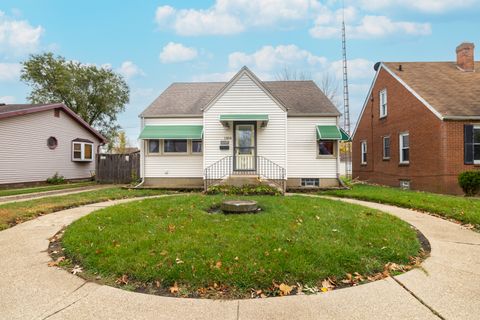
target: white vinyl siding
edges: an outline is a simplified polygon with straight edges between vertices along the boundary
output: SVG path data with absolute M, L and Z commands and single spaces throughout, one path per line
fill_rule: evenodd
M 205 168 L 225 157 L 233 155 L 233 125 L 228 128 L 223 127 L 219 120 L 221 114 L 268 114 L 269 121 L 266 127 L 257 126 L 257 155 L 263 156 L 286 169 L 286 112 L 245 73 L 204 113 L 204 156 Z M 228 150 L 220 150 L 220 142 L 228 139 L 230 148 Z
M 316 125 L 337 125 L 337 117 L 289 117 L 288 120 L 288 178 L 337 178 L 338 157 L 329 157 L 323 158 L 317 156 L 318 152 L 316 130 Z M 338 142 L 334 145 L 338 149 Z
M 202 156 L 187 154 L 177 154 L 173 153 L 165 154 L 161 152 L 158 154 L 151 154 L 145 153 L 145 178 L 158 178 L 162 177 L 167 178 L 174 178 L 203 177 L 203 172 L 202 165 L 203 161 Z M 202 125 L 202 118 L 144 118 L 144 125 Z M 147 146 L 142 143 L 142 150 L 148 150 Z M 163 149 L 163 142 L 160 145 L 160 151 Z M 141 170 L 143 174 L 143 166 Z
M 0 121 L 0 184 L 44 181 L 49 177 L 53 176 L 56 172 L 68 179 L 90 178 L 95 172 L 95 161 L 81 162 L 72 162 L 72 140 L 77 138 L 86 139 L 94 142 L 92 151 L 94 159 L 99 141 L 96 137 L 65 113 L 60 111 L 60 117 L 54 117 L 54 110 L 33 113 L 25 115 L 2 119 Z M 47 144 L 48 137 L 55 137 L 59 145 L 54 149 L 50 149 Z

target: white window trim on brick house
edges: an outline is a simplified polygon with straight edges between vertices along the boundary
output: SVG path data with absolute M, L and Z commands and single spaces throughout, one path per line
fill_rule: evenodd
M 368 141 L 364 140 L 360 142 L 361 148 L 361 163 L 362 165 L 366 165 L 367 163 L 367 157 L 368 151 L 367 146 L 367 142 Z M 364 156 L 365 154 L 365 158 Z
M 410 143 L 409 132 L 403 132 L 399 134 L 399 163 L 402 164 L 408 164 L 410 163 L 409 158 L 410 160 Z M 408 160 L 404 160 L 403 157 L 403 150 L 408 148 L 409 152 Z M 409 141 L 408 142 L 408 147 L 405 147 L 403 144 L 403 138 L 404 136 L 408 136 Z
M 380 113 L 379 111 L 380 117 L 381 118 L 385 118 L 388 114 L 388 106 L 387 89 L 385 88 L 379 92 L 379 105 Z
M 383 160 L 389 160 L 391 157 L 391 138 L 389 134 L 388 136 L 384 136 L 382 139 L 383 149 L 383 154 L 382 152 L 383 158 Z M 388 146 L 389 152 L 388 156 L 386 156 L 386 146 L 385 142 L 387 138 L 389 142 Z
M 476 130 L 480 130 L 480 125 L 474 125 L 473 128 L 473 136 L 472 140 L 473 144 L 473 161 L 474 165 L 480 165 L 480 160 L 475 160 L 475 145 L 480 145 L 480 143 L 476 142 L 475 141 L 475 132 Z

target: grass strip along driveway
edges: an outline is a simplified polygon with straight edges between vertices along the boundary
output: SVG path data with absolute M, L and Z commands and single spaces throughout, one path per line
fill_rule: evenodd
M 61 241 L 68 262 L 80 265 L 83 269 L 82 275 L 94 279 L 103 278 L 104 283 L 121 285 L 131 289 L 149 293 L 191 297 L 215 297 L 230 298 L 289 294 L 292 288 L 313 288 L 311 292 L 330 285 L 321 283 L 328 277 L 338 283 L 349 273 L 363 276 L 383 271 L 386 263 L 408 264 L 412 256 L 418 255 L 420 247 L 415 231 L 408 224 L 393 216 L 365 207 L 325 199 L 300 196 L 279 197 L 271 196 L 233 197 L 237 199 L 256 199 L 263 210 L 256 214 L 224 214 L 220 212 L 210 212 L 209 208 L 216 208 L 223 199 L 232 197 L 191 194 L 154 199 L 147 199 L 110 207 L 95 212 L 76 221 L 66 229 Z
M 397 206 L 432 213 L 461 222 L 465 224 L 470 224 L 478 230 L 480 230 L 480 199 L 463 197 L 408 190 L 404 190 L 396 188 L 361 184 L 354 184 L 350 190 L 335 190 L 323 191 L 322 194 L 362 200 L 394 205 Z
M 11 189 L 0 189 L 0 197 L 7 196 L 20 195 L 34 193 L 49 191 L 62 190 L 77 188 L 95 185 L 97 183 L 90 181 L 87 182 L 71 183 L 56 185 L 50 185 L 34 187 L 25 188 Z
M 37 199 L 0 205 L 0 230 L 8 228 L 14 225 L 34 218 L 38 216 L 66 209 L 93 203 L 111 200 L 129 198 L 157 195 L 167 193 L 163 190 L 140 190 L 125 189 L 117 187 L 91 191 L 87 191 L 75 194 Z

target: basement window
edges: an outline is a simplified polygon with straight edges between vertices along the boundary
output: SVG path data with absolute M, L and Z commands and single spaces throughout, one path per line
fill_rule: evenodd
M 301 186 L 304 187 L 319 187 L 319 178 L 302 178 L 301 181 Z
M 79 162 L 89 162 L 93 161 L 93 142 L 83 139 L 76 139 L 72 141 L 72 161 Z

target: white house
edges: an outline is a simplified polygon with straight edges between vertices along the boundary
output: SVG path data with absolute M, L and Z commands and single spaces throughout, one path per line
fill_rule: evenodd
M 275 184 L 282 188 L 321 187 L 339 186 L 339 141 L 348 140 L 348 136 L 339 128 L 339 112 L 313 81 L 261 81 L 245 66 L 227 83 L 217 82 L 173 83 L 141 114 L 141 173 L 144 185 L 173 188 L 206 187 L 216 183 L 248 183 L 262 181 Z
M 63 104 L 21 104 L 13 105 L 0 104 L 0 185 L 6 185 L 36 182 L 42 182 L 57 173 L 70 180 L 90 178 L 95 172 L 95 154 L 99 145 L 104 144 L 105 138 L 71 110 Z

